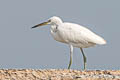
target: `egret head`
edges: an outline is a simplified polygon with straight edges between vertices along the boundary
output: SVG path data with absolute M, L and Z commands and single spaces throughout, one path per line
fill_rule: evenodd
M 48 24 L 53 25 L 58 25 L 62 23 L 62 21 L 59 17 L 55 16 L 54 16 L 49 19 L 48 20 L 48 21 L 38 24 L 32 27 L 33 28 L 34 28 L 45 25 L 50 25 Z

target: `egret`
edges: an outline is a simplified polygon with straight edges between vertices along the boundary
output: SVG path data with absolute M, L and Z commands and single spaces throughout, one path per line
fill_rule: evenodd
M 74 23 L 64 22 L 58 17 L 56 16 L 52 16 L 54 17 L 49 18 L 47 21 L 40 24 L 38 24 L 32 27 L 33 28 L 34 28 L 45 25 L 51 25 L 51 28 L 50 29 L 52 37 L 57 41 L 68 44 L 70 48 L 70 59 L 68 67 L 69 70 L 72 63 L 73 47 L 81 48 L 80 49 L 83 57 L 84 65 L 84 70 L 86 69 L 86 65 L 87 59 L 83 51 L 83 48 L 86 48 L 94 46 L 97 44 L 101 45 L 106 44 L 106 41 L 101 37 L 97 35 L 90 30 L 80 25 Z

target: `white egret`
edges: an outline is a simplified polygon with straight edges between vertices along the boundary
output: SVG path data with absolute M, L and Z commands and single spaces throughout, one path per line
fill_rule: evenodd
M 59 17 L 55 16 L 54 16 L 49 19 L 48 20 L 48 21 L 42 23 L 34 26 L 31 28 L 35 28 L 41 26 L 50 24 L 51 25 L 51 29 L 50 30 L 52 35 L 55 40 L 60 42 L 68 44 L 70 48 L 70 59 L 68 67 L 69 70 L 72 63 L 73 47 L 81 48 L 80 49 L 81 51 L 83 56 L 84 64 L 84 71 L 86 68 L 86 57 L 83 51 L 83 48 L 86 48 L 94 46 L 97 44 L 103 45 L 101 44 L 106 44 L 106 41 L 101 37 L 97 35 L 88 29 L 80 25 L 73 23 L 63 22 Z

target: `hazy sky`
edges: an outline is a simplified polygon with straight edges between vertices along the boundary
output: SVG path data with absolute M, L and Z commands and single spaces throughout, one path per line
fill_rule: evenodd
M 76 23 L 84 26 L 101 36 L 106 40 L 107 40 L 107 45 L 101 46 L 97 46 L 92 48 L 84 49 L 84 51 L 87 57 L 87 69 L 120 69 L 120 36 L 120 0 L 0 0 L 0 68 L 25 68 L 44 69 L 48 69 L 53 68 L 57 69 L 59 68 L 63 69 L 68 67 L 69 59 L 69 49 L 68 45 L 61 43 L 55 41 L 52 37 L 50 33 L 50 26 L 44 26 L 39 28 L 33 29 L 30 28 L 36 24 L 37 24 L 47 20 L 49 18 L 53 16 L 59 16 L 64 21 Z M 83 58 L 79 48 L 74 48 L 73 61 L 73 63 L 71 67 L 73 69 L 83 69 Z

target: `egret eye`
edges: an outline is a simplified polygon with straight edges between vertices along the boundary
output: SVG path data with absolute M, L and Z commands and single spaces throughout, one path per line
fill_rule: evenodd
M 51 22 L 51 20 L 48 20 L 48 22 Z

